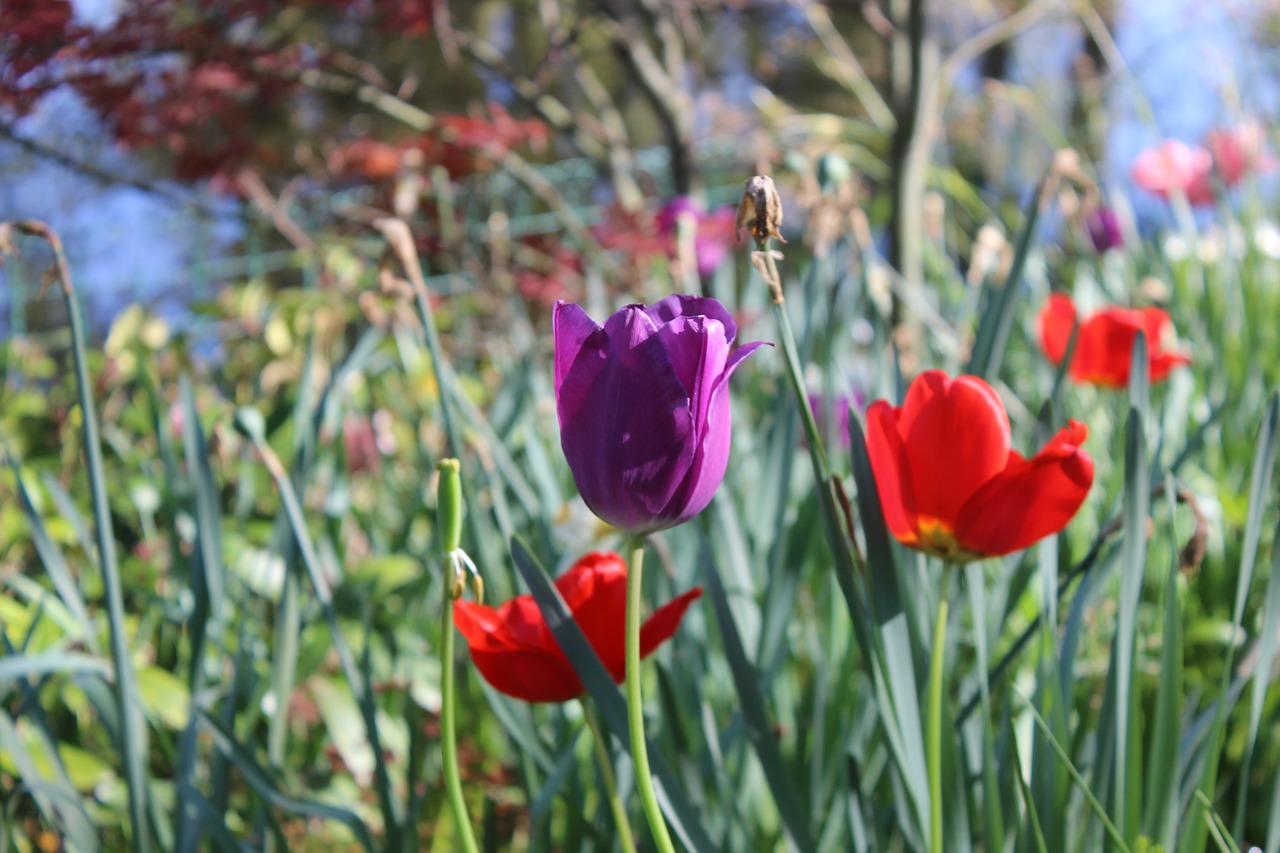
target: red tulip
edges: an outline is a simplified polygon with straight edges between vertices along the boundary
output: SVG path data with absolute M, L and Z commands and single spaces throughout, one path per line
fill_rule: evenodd
M 904 404 L 899 408 L 879 399 L 867 411 L 867 447 L 887 527 L 901 543 L 957 563 L 1019 551 L 1065 527 L 1082 504 L 1093 481 L 1093 461 L 1080 447 L 1088 434 L 1087 426 L 1073 420 L 1029 460 L 1011 449 L 1010 423 L 1002 401 L 986 381 L 972 376 L 948 377 L 943 371 L 931 370 L 918 375 L 908 390 Z
M 585 689 L 559 646 L 531 594 L 516 597 L 496 609 L 458 599 L 454 605 L 455 624 L 469 644 L 472 660 L 486 681 L 502 693 L 529 702 L 563 702 L 579 696 Z M 589 553 L 554 582 L 570 612 L 615 682 L 621 682 L 625 676 L 625 601 L 627 566 L 617 553 Z M 703 594 L 698 586 L 657 609 L 641 627 L 641 657 L 647 656 L 675 633 L 689 605 Z
M 1069 370 L 1070 377 L 1076 382 L 1121 388 L 1128 384 L 1134 341 L 1139 330 L 1145 333 L 1149 356 L 1149 374 L 1152 382 L 1162 381 L 1175 366 L 1190 363 L 1190 357 L 1182 353 L 1163 349 L 1163 340 L 1173 326 L 1165 310 L 1154 307 L 1139 309 L 1109 307 L 1081 321 Z M 1050 363 L 1060 364 L 1065 356 L 1072 329 L 1076 321 L 1076 309 L 1071 299 L 1063 294 L 1053 294 L 1040 314 L 1039 323 L 1043 348 Z

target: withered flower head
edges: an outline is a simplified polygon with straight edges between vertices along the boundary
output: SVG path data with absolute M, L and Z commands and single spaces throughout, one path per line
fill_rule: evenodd
M 745 226 L 757 241 L 762 242 L 772 236 L 782 243 L 786 242 L 779 231 L 783 213 L 779 196 L 774 183 L 771 177 L 756 175 L 746 181 L 743 197 L 738 208 L 735 233 L 739 233 Z

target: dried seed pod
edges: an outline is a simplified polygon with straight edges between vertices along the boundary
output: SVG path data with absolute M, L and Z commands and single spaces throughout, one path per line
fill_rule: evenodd
M 756 175 L 746 181 L 743 197 L 739 205 L 734 233 L 739 233 L 745 227 L 757 241 L 762 243 L 771 236 L 783 243 L 787 242 L 779 232 L 783 214 L 780 198 L 774 183 L 771 177 Z

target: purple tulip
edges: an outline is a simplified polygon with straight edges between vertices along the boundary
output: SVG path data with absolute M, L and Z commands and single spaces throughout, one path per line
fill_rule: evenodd
M 643 533 L 672 527 L 697 515 L 710 502 L 726 471 L 731 439 L 731 421 L 727 382 L 734 369 L 762 343 L 747 344 L 730 353 L 737 329 L 727 310 L 716 299 L 674 294 L 647 308 L 640 304 L 623 307 L 599 327 L 576 303 L 557 302 L 553 315 L 555 346 L 555 389 L 562 447 L 582 498 L 598 517 L 625 531 Z
M 1118 217 L 1114 210 L 1104 207 L 1100 207 L 1087 214 L 1085 220 L 1086 227 L 1092 243 L 1096 251 L 1101 254 L 1113 249 L 1123 248 L 1124 244 L 1123 234 Z

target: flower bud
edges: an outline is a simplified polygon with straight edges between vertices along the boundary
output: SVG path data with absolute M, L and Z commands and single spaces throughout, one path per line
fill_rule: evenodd
M 437 497 L 437 518 L 444 552 L 449 553 L 460 549 L 462 521 L 462 496 L 460 480 L 460 462 L 456 459 L 448 458 L 439 460 L 436 467 L 438 472 Z

